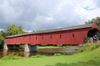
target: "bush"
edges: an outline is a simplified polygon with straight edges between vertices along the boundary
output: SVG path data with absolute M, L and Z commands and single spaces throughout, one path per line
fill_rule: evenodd
M 87 36 L 84 40 L 84 43 L 87 43 L 89 39 Z
M 86 44 L 84 48 L 84 50 L 89 51 L 97 48 L 98 46 L 95 44 L 88 43 L 90 44 Z
M 95 49 L 99 47 L 99 45 L 95 43 L 96 44 L 89 43 L 85 43 L 87 44 L 83 44 L 85 45 L 77 51 L 77 52 L 90 51 Z

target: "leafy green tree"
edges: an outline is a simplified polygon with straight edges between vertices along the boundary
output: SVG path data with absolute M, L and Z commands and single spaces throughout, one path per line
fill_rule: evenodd
M 4 33 L 3 31 L 2 31 L 0 31 L 0 44 L 1 46 L 4 42 L 4 36 L 5 38 Z
M 90 24 L 96 22 L 96 23 L 100 23 L 100 17 L 95 17 L 97 18 L 94 18 L 90 20 L 87 21 L 86 24 Z
M 96 23 L 97 23 L 99 31 L 100 29 L 100 17 L 96 17 L 96 18 L 91 19 L 93 20 L 89 20 L 85 23 L 88 24 L 90 24 L 95 22 Z
M 23 34 L 24 32 L 22 28 L 23 27 L 17 26 L 14 24 L 10 24 L 12 25 L 9 25 L 6 31 L 6 35 L 14 35 L 19 34 Z

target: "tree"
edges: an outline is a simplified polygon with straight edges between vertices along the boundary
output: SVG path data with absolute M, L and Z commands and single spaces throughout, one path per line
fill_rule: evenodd
M 96 22 L 96 23 L 100 23 L 100 17 L 95 17 L 97 18 L 94 18 L 90 20 L 87 21 L 86 24 L 90 24 Z
M 24 32 L 22 28 L 23 27 L 17 26 L 14 24 L 10 24 L 12 25 L 9 25 L 6 31 L 6 34 L 7 36 L 10 35 L 23 34 Z
M 89 20 L 85 23 L 88 24 L 90 24 L 95 22 L 96 23 L 97 23 L 99 31 L 100 29 L 100 17 L 96 17 L 96 18 L 91 19 L 93 20 Z
M 0 31 L 0 44 L 1 46 L 4 42 L 4 36 L 5 38 L 4 33 L 3 31 L 2 31 Z

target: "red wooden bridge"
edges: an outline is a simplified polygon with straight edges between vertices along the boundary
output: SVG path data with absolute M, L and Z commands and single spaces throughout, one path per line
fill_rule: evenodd
M 93 37 L 96 33 L 98 31 L 97 26 L 95 23 L 94 24 L 82 25 L 70 27 L 62 28 L 58 29 L 50 30 L 41 31 L 28 34 L 17 35 L 9 36 L 6 37 L 5 42 L 7 45 L 12 45 L 27 44 L 31 44 L 35 45 L 39 44 L 43 45 L 42 44 L 50 45 L 49 44 L 51 45 L 68 44 L 66 45 L 70 44 L 74 45 L 72 44 L 76 45 L 75 44 L 77 45 L 78 44 L 83 44 L 86 37 Z
M 27 34 L 23 34 L 10 36 L 7 36 L 5 39 L 4 49 L 7 50 L 8 50 L 7 45 L 25 45 L 25 51 L 29 51 L 28 46 L 29 45 L 45 45 L 43 44 L 48 45 L 79 45 L 84 43 L 85 38 L 89 37 L 93 37 L 96 33 L 97 31 L 98 33 L 97 24 L 95 23 L 91 24 L 86 24 L 77 26 L 69 27 L 62 28 L 58 29 L 48 30 L 35 32 Z

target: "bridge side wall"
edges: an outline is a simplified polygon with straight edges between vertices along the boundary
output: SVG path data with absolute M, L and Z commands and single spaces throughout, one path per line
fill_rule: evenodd
M 52 45 L 67 44 L 83 44 L 84 40 L 87 36 L 88 31 L 93 28 L 85 28 L 83 29 L 69 30 L 57 32 L 48 33 L 34 34 L 30 35 L 20 36 L 8 38 L 5 39 L 5 43 L 9 45 L 22 44 L 31 44 L 35 45 L 39 44 L 43 45 L 42 44 L 50 45 L 48 44 Z

